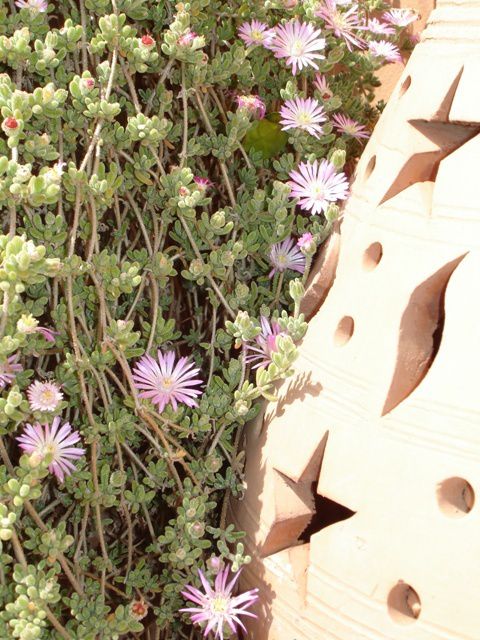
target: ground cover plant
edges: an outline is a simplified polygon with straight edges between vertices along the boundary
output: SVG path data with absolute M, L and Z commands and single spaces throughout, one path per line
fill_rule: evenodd
M 262 593 L 236 591 L 239 568 L 248 561 L 239 533 L 227 521 L 228 500 L 243 494 L 241 434 L 265 399 L 275 400 L 275 383 L 290 374 L 306 324 L 299 307 L 314 255 L 341 211 L 354 165 L 382 108 L 372 104 L 378 66 L 401 59 L 400 46 L 411 44 L 402 32 L 416 17 L 411 11 L 390 9 L 379 0 L 352 4 L 345 0 L 195 1 L 175 4 L 164 0 L 13 0 L 0 2 L 0 203 L 4 231 L 0 238 L 0 637 L 26 640 L 67 638 L 80 640 L 138 638 L 149 640 L 209 637 L 226 638 L 241 632 L 247 615 L 254 615 Z

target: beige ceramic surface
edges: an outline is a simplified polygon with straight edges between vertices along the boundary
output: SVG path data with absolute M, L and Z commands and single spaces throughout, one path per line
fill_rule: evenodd
M 246 458 L 246 498 L 234 506 L 233 522 L 248 533 L 247 545 L 255 560 L 243 573 L 243 587 L 259 586 L 263 595 L 258 618 L 249 628 L 249 638 L 256 640 L 480 640 L 480 426 L 480 94 L 480 2 L 439 2 L 420 43 L 414 52 L 363 155 L 338 237 L 325 252 L 316 293 L 309 292 L 308 311 L 314 314 L 300 350 L 296 375 L 279 389 L 280 402 L 268 405 L 264 416 L 249 428 Z M 335 523 L 325 526 L 325 513 L 333 511 Z M 317 312 L 315 295 L 324 300 Z

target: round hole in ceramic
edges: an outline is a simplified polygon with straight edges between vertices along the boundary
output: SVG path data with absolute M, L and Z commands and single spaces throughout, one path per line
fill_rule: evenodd
M 473 488 L 469 482 L 463 478 L 459 477 L 451 477 L 441 482 L 437 488 L 437 499 L 440 510 L 448 517 L 453 518 L 460 518 L 466 516 L 472 510 L 475 500 L 475 494 Z
M 399 92 L 399 97 L 402 97 L 407 91 L 411 85 L 412 79 L 410 75 L 408 75 L 401 84 Z
M 368 162 L 365 171 L 364 176 L 366 180 L 370 177 L 374 170 L 376 165 L 376 155 L 373 155 Z
M 374 269 L 379 263 L 382 258 L 383 254 L 383 248 L 380 242 L 374 242 L 366 249 L 363 255 L 363 266 L 365 270 L 370 271 Z
M 388 595 L 387 602 L 388 612 L 393 621 L 398 624 L 405 625 L 414 623 L 421 613 L 421 601 L 417 592 L 409 585 L 400 580 L 390 591 Z
M 334 341 L 335 345 L 339 346 L 343 346 L 349 341 L 353 334 L 354 330 L 354 321 L 352 317 L 348 316 L 344 316 L 340 321 L 337 326 L 334 336 Z

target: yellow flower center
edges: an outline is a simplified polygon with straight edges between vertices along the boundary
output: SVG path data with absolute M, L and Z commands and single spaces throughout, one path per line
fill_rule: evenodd
M 303 112 L 299 112 L 297 117 L 298 119 L 298 123 L 302 125 L 312 124 L 312 118 L 310 113 L 306 111 L 301 111 Z
M 46 404 L 50 404 L 55 401 L 55 395 L 53 391 L 49 389 L 45 389 L 41 394 L 41 399 L 42 403 Z
M 169 391 L 173 385 L 174 382 L 172 378 L 168 377 L 165 377 L 162 381 L 161 385 L 164 391 Z
M 357 128 L 355 124 L 348 124 L 344 126 L 344 130 L 347 134 L 352 135 L 356 135 L 357 133 Z
M 278 267 L 279 266 L 286 266 L 288 262 L 288 259 L 286 255 L 284 254 L 279 254 L 277 258 Z
M 304 52 L 304 43 L 301 39 L 297 39 L 292 42 L 290 50 L 290 54 L 293 56 L 299 56 L 303 54 Z
M 257 41 L 260 42 L 263 40 L 263 36 L 261 31 L 253 29 L 251 33 L 251 37 L 252 39 Z
M 55 459 L 58 449 L 57 445 L 54 443 L 48 443 L 43 449 L 43 453 L 44 457 L 48 455 L 51 455 L 53 460 Z
M 324 191 L 324 186 L 321 184 L 317 184 L 313 187 L 314 199 L 317 200 L 322 200 L 324 197 L 325 189 Z
M 230 598 L 219 595 L 216 595 L 211 601 L 211 608 L 214 613 L 227 613 L 229 606 Z

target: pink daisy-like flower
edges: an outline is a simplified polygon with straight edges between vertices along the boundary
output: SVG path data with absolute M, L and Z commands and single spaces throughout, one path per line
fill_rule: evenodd
M 313 83 L 315 88 L 319 91 L 323 100 L 327 100 L 333 97 L 333 92 L 330 88 L 327 80 L 325 76 L 319 73 L 315 74 L 315 79 Z
M 158 349 L 157 360 L 148 355 L 144 355 L 133 369 L 133 378 L 136 386 L 141 392 L 139 397 L 150 399 L 158 408 L 159 412 L 163 411 L 169 402 L 175 411 L 179 403 L 183 403 L 190 407 L 198 406 L 196 399 L 202 393 L 199 389 L 193 388 L 204 382 L 196 376 L 200 370 L 186 357 L 180 357 L 176 363 L 175 351 L 170 351 L 164 354 Z
M 42 460 L 46 455 L 52 455 L 52 462 L 48 465 L 48 470 L 55 475 L 60 482 L 76 468 L 71 461 L 79 458 L 85 453 L 85 449 L 72 446 L 81 440 L 77 431 L 73 431 L 71 425 L 67 422 L 60 427 L 60 419 L 57 415 L 53 420 L 52 425 L 35 423 L 34 425 L 26 424 L 23 434 L 16 438 L 24 452 L 30 455 L 35 454 Z
M 250 113 L 256 118 L 261 119 L 264 117 L 266 110 L 265 104 L 262 99 L 257 96 L 253 95 L 245 95 L 241 96 L 237 96 L 236 101 L 239 107 L 246 110 Z
M 180 612 L 190 613 L 192 623 L 206 623 L 205 629 L 203 633 L 205 637 L 212 631 L 215 639 L 224 640 L 224 632 L 228 626 L 232 633 L 237 633 L 238 626 L 246 632 L 245 627 L 239 616 L 257 617 L 256 615 L 246 610 L 258 600 L 258 589 L 253 589 L 236 596 L 232 596 L 233 589 L 239 577 L 241 570 L 236 573 L 231 580 L 227 583 L 229 575 L 229 566 L 219 572 L 215 579 L 214 588 L 210 585 L 202 571 L 198 570 L 201 582 L 205 593 L 193 586 L 187 585 L 181 593 L 188 600 L 198 606 L 180 609 Z
M 205 191 L 209 188 L 213 186 L 213 183 L 207 178 L 201 177 L 196 175 L 193 179 L 201 191 Z
M 26 8 L 38 12 L 46 12 L 48 8 L 48 4 L 47 0 L 16 0 L 15 5 L 19 8 Z
M 343 134 L 359 139 L 364 138 L 368 138 L 370 134 L 364 125 L 362 125 L 356 121 L 349 117 L 343 114 L 336 114 L 332 116 L 333 124 L 337 131 Z
M 324 20 L 326 28 L 332 31 L 337 38 L 342 38 L 345 42 L 349 50 L 352 51 L 353 47 L 364 48 L 366 45 L 365 41 L 357 35 L 354 31 L 363 29 L 358 12 L 358 6 L 354 5 L 346 11 L 339 10 L 337 0 L 324 0 L 324 6 L 320 7 L 314 14 Z
M 27 395 L 30 407 L 34 411 L 53 411 L 56 409 L 63 398 L 63 395 L 58 385 L 54 383 L 36 381 L 31 384 L 27 390 Z
M 312 215 L 322 213 L 328 208 L 329 204 L 337 201 L 346 199 L 348 195 L 348 182 L 346 176 L 343 172 L 337 172 L 333 164 L 324 159 L 319 163 L 316 159 L 312 164 L 309 162 L 303 162 L 299 164 L 298 171 L 293 171 L 289 174 L 291 179 L 288 183 L 291 188 L 290 198 L 300 198 L 298 203 L 303 210 L 310 211 Z
M 277 26 L 275 32 L 275 36 L 269 46 L 274 53 L 275 57 L 279 59 L 286 58 L 286 64 L 292 67 L 292 73 L 296 76 L 297 70 L 301 71 L 305 67 L 310 66 L 317 70 L 319 70 L 315 60 L 325 58 L 324 54 L 319 52 L 325 48 L 326 44 L 325 39 L 321 37 L 321 32 L 309 23 L 302 23 L 298 20 L 292 20 L 285 25 Z
M 273 268 L 269 274 L 269 278 L 273 277 L 275 273 L 279 273 L 289 269 L 299 272 L 303 274 L 305 269 L 305 256 L 299 251 L 293 238 L 289 237 L 283 241 L 273 245 L 270 251 L 270 263 L 272 264 Z
M 270 323 L 266 317 L 262 316 L 260 317 L 262 331 L 255 339 L 256 346 L 247 345 L 246 349 L 248 354 L 244 360 L 248 363 L 255 363 L 252 369 L 256 369 L 262 367 L 268 367 L 272 360 L 272 354 L 277 351 L 277 336 L 286 335 L 281 329 L 277 322 Z
M 268 46 L 271 42 L 275 35 L 275 29 L 269 28 L 267 24 L 253 19 L 251 23 L 244 22 L 238 30 L 239 36 L 248 46 L 257 45 L 261 45 Z
M 372 34 L 379 35 L 392 35 L 395 33 L 395 29 L 387 23 L 382 22 L 375 18 L 370 18 L 367 23 L 366 27 Z
M 315 244 L 313 240 L 313 236 L 310 232 L 305 232 L 299 239 L 298 238 L 297 245 L 301 250 L 303 249 L 306 253 L 310 252 L 315 245 Z
M 326 115 L 324 109 L 317 100 L 310 98 L 305 99 L 297 97 L 296 99 L 286 101 L 280 110 L 282 129 L 287 130 L 293 128 L 298 128 L 303 129 L 312 135 L 318 138 L 322 131 L 321 123 L 326 122 Z
M 416 21 L 418 19 L 418 15 L 415 11 L 408 9 L 397 8 L 393 8 L 382 15 L 383 20 L 393 25 L 400 27 L 405 27 Z
M 8 357 L 6 362 L 0 363 L 0 390 L 4 389 L 8 385 L 12 383 L 15 378 L 15 374 L 24 370 L 21 364 L 17 363 L 18 357 L 18 353 Z
M 369 52 L 375 57 L 380 57 L 384 58 L 388 62 L 402 62 L 402 57 L 399 48 L 395 45 L 385 40 L 378 41 L 369 41 Z

